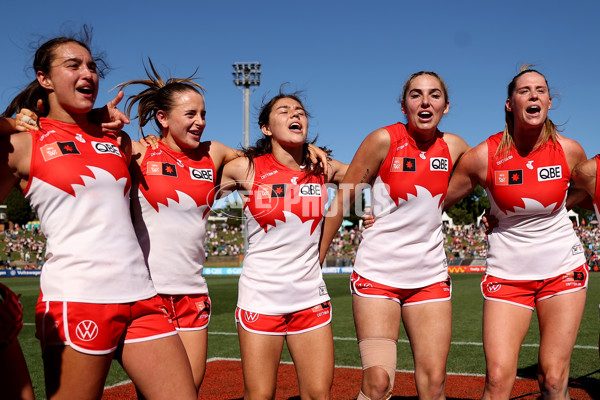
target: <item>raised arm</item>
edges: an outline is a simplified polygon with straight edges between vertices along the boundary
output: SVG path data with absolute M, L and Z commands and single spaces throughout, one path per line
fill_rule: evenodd
M 233 191 L 238 190 L 241 198 L 244 200 L 247 193 L 251 192 L 254 179 L 254 171 L 251 167 L 247 157 L 239 157 L 224 165 L 217 191 L 217 197 L 220 198 L 225 197 L 233 192 Z
M 384 129 L 378 129 L 367 136 L 358 149 L 351 163 L 343 175 L 343 168 L 339 166 L 339 171 L 335 171 L 331 178 L 333 183 L 336 181 L 338 172 L 343 177 L 336 196 L 327 212 L 324 223 L 320 247 L 320 262 L 323 263 L 329 246 L 341 224 L 344 216 L 354 202 L 357 190 L 362 190 L 366 184 L 372 182 L 376 175 L 388 152 L 390 144 L 390 137 L 388 132 Z
M 341 184 L 349 167 L 349 165 L 334 159 L 329 159 L 328 162 L 329 166 L 326 171 L 327 179 L 327 183 L 333 183 L 337 185 Z
M 487 142 L 483 142 L 465 153 L 460 159 L 454 170 L 450 180 L 447 194 L 444 200 L 444 208 L 447 209 L 459 201 L 466 196 L 478 185 L 484 186 L 487 174 L 487 165 L 488 149 Z
M 218 170 L 225 165 L 230 162 L 238 158 L 243 156 L 243 151 L 231 148 L 221 143 L 214 141 L 208 142 L 210 156 L 215 164 L 215 168 Z

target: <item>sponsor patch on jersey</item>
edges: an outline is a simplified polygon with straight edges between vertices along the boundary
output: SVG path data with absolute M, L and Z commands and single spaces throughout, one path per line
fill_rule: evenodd
M 434 157 L 430 159 L 430 170 L 433 171 L 442 171 L 447 172 L 449 169 L 449 163 L 447 158 L 439 157 Z
M 572 247 L 572 254 L 575 255 L 583 253 L 583 246 L 579 243 L 573 246 Z
M 311 308 L 311 311 L 315 313 L 322 312 L 320 311 L 326 310 L 330 308 L 330 305 L 327 303 L 322 303 L 320 304 L 315 306 Z
M 121 154 L 117 145 L 109 142 L 98 142 L 92 141 L 91 144 L 95 151 L 99 154 L 112 154 L 121 157 Z
M 214 182 L 213 177 L 213 173 L 212 169 L 202 169 L 190 168 L 190 176 L 192 180 L 197 180 Z
M 271 185 L 262 184 L 257 187 L 256 191 L 256 195 L 257 199 L 264 199 L 271 198 L 271 195 L 272 189 Z
M 519 185 L 523 183 L 523 171 L 519 169 L 520 170 L 495 171 L 495 184 L 500 186 L 505 185 Z
M 274 198 L 281 197 L 285 197 L 286 191 L 286 184 L 273 184 L 272 187 L 271 197 Z
M 177 172 L 175 164 L 151 161 L 147 163 L 147 175 L 161 175 L 168 176 L 177 177 Z
M 316 197 L 320 197 L 321 195 L 321 187 L 319 184 L 313 183 L 306 183 L 308 184 L 304 184 L 300 185 L 300 196 L 303 197 L 307 196 Z
M 319 294 L 320 296 L 324 296 L 328 294 L 326 286 L 320 286 L 319 289 Z
M 73 141 L 67 142 L 57 142 L 45 145 L 40 148 L 42 152 L 43 157 L 45 161 L 49 161 L 55 158 L 65 155 L 80 154 L 79 150 Z
M 557 180 L 562 178 L 562 169 L 561 165 L 555 165 L 553 166 L 549 166 L 541 167 L 537 168 L 537 173 L 538 181 L 543 182 L 541 181 L 546 181 Z
M 416 172 L 416 159 L 407 157 L 393 157 L 391 165 L 391 172 Z

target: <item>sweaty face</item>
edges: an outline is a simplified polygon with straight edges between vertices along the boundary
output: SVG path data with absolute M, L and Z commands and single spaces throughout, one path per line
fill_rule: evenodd
M 447 113 L 449 106 L 445 97 L 442 85 L 436 77 L 426 74 L 418 76 L 412 80 L 406 93 L 405 98 L 402 103 L 402 112 L 406 114 L 409 126 L 409 132 L 415 134 L 428 136 L 434 134 L 443 115 Z
M 543 125 L 547 117 L 548 111 L 550 110 L 552 101 L 545 78 L 537 72 L 530 72 L 522 75 L 517 79 L 513 93 L 506 101 L 506 110 L 513 113 L 515 126 L 515 129 L 533 127 L 539 127 Z
M 308 128 L 308 120 L 304 109 L 301 103 L 291 98 L 281 98 L 274 105 L 269 116 L 269 124 L 262 127 L 263 133 L 279 143 L 283 146 L 290 146 L 303 145 L 306 140 Z
M 177 151 L 183 151 L 197 148 L 200 142 L 201 136 L 206 125 L 206 112 L 204 100 L 200 94 L 193 90 L 189 90 L 176 94 L 175 105 L 169 112 L 159 111 L 157 117 L 162 126 L 163 130 L 164 142 L 171 148 Z
M 86 113 L 92 109 L 98 92 L 98 78 L 95 62 L 88 50 L 74 42 L 68 42 L 57 46 L 52 52 L 53 57 L 48 73 L 38 72 L 37 77 L 39 82 L 48 92 L 50 107 L 49 117 L 66 114 L 70 115 Z

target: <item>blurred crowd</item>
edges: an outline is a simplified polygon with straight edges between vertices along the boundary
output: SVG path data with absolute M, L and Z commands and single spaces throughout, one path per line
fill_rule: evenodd
M 5 230 L 0 236 L 0 268 L 15 268 L 30 269 L 39 268 L 43 265 L 45 254 L 45 242 L 37 227 L 20 227 L 16 224 L 13 228 Z M 470 225 L 466 225 L 461 227 L 445 228 L 446 248 L 449 264 L 464 259 L 485 259 L 487 250 L 487 238 L 483 228 Z M 207 239 L 205 245 L 207 257 L 226 256 L 237 256 L 243 252 L 243 235 L 241 227 L 232 227 L 225 223 L 213 223 L 208 225 Z M 352 265 L 362 236 L 362 229 L 352 226 L 340 229 L 329 248 L 328 260 L 334 260 L 327 265 Z M 600 227 L 581 225 L 575 228 L 582 243 L 590 267 L 594 270 L 600 270 Z

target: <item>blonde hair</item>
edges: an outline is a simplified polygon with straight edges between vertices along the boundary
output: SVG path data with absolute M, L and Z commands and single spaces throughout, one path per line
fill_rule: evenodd
M 193 74 L 186 78 L 170 78 L 165 82 L 158 73 L 154 67 L 151 60 L 148 59 L 149 64 L 152 74 L 144 64 L 144 68 L 148 79 L 143 79 L 131 80 L 120 84 L 115 87 L 121 90 L 130 85 L 143 85 L 148 87 L 136 95 L 129 96 L 125 104 L 126 115 L 130 117 L 132 108 L 137 101 L 138 105 L 137 117 L 139 120 L 139 128 L 140 132 L 144 137 L 143 128 L 149 121 L 153 120 L 158 130 L 161 126 L 156 117 L 157 112 L 160 110 L 168 112 L 175 106 L 175 99 L 177 95 L 186 91 L 193 91 L 204 97 L 204 88 L 194 80 L 197 69 Z
M 495 155 L 498 156 L 506 157 L 511 148 L 515 145 L 514 140 L 514 117 L 513 113 L 508 111 L 505 105 L 505 126 L 501 141 L 496 151 Z M 512 79 L 507 88 L 507 94 L 508 98 L 511 98 L 516 88 L 516 85 L 518 78 L 527 73 L 536 73 L 543 77 L 547 87 L 549 88 L 548 82 L 543 74 L 532 68 L 535 65 L 522 65 L 518 74 Z M 557 132 L 560 131 L 554 123 L 548 118 L 547 116 L 542 129 L 541 139 L 541 143 L 545 143 L 551 140 L 556 144 L 557 136 Z

